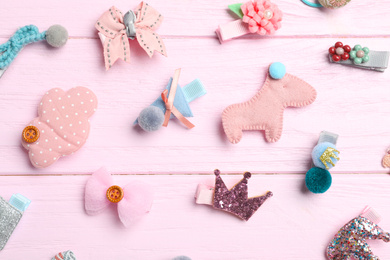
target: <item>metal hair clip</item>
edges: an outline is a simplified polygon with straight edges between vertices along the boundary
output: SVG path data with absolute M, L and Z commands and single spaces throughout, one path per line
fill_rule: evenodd
M 124 19 L 123 20 L 126 27 L 126 33 L 129 39 L 134 40 L 136 36 L 135 23 L 136 17 L 135 13 L 131 10 L 130 10 L 124 15 Z
M 337 42 L 335 45 L 329 48 L 329 59 L 331 63 L 338 63 L 344 65 L 365 69 L 383 72 L 387 69 L 390 55 L 390 52 L 386 51 L 373 51 L 366 47 L 363 48 L 361 45 L 355 45 L 353 49 L 348 45 L 344 45 L 340 42 Z

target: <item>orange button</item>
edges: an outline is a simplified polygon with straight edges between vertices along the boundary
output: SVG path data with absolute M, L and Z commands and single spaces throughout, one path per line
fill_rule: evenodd
M 114 202 L 112 203 L 117 203 L 121 201 L 124 195 L 124 193 L 121 187 L 115 185 L 110 187 L 109 187 L 107 191 L 106 195 L 109 201 Z
M 40 133 L 38 128 L 34 126 L 27 126 L 23 131 L 22 136 L 23 140 L 28 143 L 32 143 L 37 141 L 39 139 Z

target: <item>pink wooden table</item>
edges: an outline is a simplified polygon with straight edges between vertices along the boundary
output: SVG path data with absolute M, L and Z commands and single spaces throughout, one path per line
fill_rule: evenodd
M 107 73 L 104 68 L 102 48 L 93 25 L 98 17 L 113 4 L 123 11 L 136 6 L 139 2 L 94 0 L 76 1 L 8 1 L 0 10 L 0 43 L 4 42 L 21 26 L 34 23 L 43 31 L 53 24 L 62 24 L 69 30 L 70 39 L 64 48 L 53 50 L 43 42 L 30 45 L 24 49 L 0 80 L 0 119 L 2 124 L 0 139 L 0 195 L 8 200 L 13 193 L 21 193 L 31 199 L 32 203 L 4 250 L 0 252 L 0 259 L 50 259 L 56 252 L 72 249 L 79 259 L 116 259 L 169 260 L 184 253 L 196 260 L 303 259 L 325 259 L 325 248 L 338 229 L 362 210 L 365 205 L 371 205 L 383 216 L 381 227 L 390 231 L 390 181 L 388 170 L 381 168 L 381 159 L 390 143 L 390 72 L 381 73 L 356 69 L 328 63 L 326 53 L 328 48 L 339 40 L 351 45 L 360 44 L 375 50 L 390 50 L 390 1 L 353 1 L 346 7 L 333 11 L 309 8 L 297 0 L 276 0 L 284 15 L 283 27 L 275 36 L 263 38 L 253 37 L 242 38 L 220 45 L 214 32 L 218 25 L 234 19 L 227 10 L 227 5 L 236 2 L 221 0 L 191 0 L 148 1 L 166 17 L 158 32 L 164 38 L 169 58 L 157 54 L 151 59 L 132 41 L 132 63 L 117 62 Z M 36 114 L 38 102 L 47 90 L 54 87 L 68 89 L 75 86 L 90 87 L 99 98 L 98 110 L 91 120 L 91 134 L 85 146 L 78 153 L 62 159 L 47 169 L 33 169 L 20 142 L 21 131 Z M 249 99 L 262 86 L 267 66 L 274 61 L 283 61 L 289 73 L 300 77 L 315 87 L 318 93 L 316 102 L 305 108 L 285 110 L 283 138 L 276 143 L 267 143 L 261 132 L 245 132 L 242 141 L 236 145 L 229 144 L 224 134 L 221 123 L 221 112 L 227 105 Z M 149 183 L 155 188 L 156 197 L 151 213 L 130 230 L 122 227 L 113 209 L 91 218 L 85 214 L 83 200 L 84 186 L 89 175 L 103 165 L 113 172 L 118 183 L 122 185 L 136 178 Z M 168 128 L 152 133 L 146 133 L 131 125 L 138 113 L 158 96 L 175 70 L 180 67 L 182 72 L 179 84 L 184 85 L 197 78 L 202 80 L 209 93 L 192 104 L 195 128 L 189 131 L 173 120 Z M 230 186 L 241 178 L 242 171 L 250 171 L 254 174 L 249 185 L 249 195 L 258 195 L 270 189 L 275 195 L 246 223 L 228 214 L 195 204 L 193 197 L 198 183 L 214 184 L 214 168 L 233 175 L 223 176 Z M 320 195 L 309 194 L 304 186 L 304 174 L 310 166 L 310 153 L 322 129 L 340 134 L 338 147 L 341 151 L 341 161 L 332 171 L 334 184 L 327 193 Z M 372 241 L 373 251 L 383 259 L 390 259 L 390 244 Z

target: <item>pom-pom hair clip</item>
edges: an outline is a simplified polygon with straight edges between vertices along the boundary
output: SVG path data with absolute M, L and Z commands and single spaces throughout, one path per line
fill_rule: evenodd
M 248 181 L 252 174 L 246 171 L 242 180 L 229 190 L 226 186 L 220 175 L 220 172 L 217 168 L 214 172 L 216 177 L 215 182 L 215 188 L 201 184 L 198 186 L 195 197 L 197 204 L 204 204 L 211 205 L 213 208 L 228 212 L 238 217 L 243 220 L 247 221 L 267 199 L 273 196 L 272 192 L 268 191 L 265 195 L 253 197 L 248 199 L 248 189 L 247 185 Z
M 316 193 L 323 193 L 327 191 L 330 187 L 332 182 L 332 177 L 328 170 L 334 166 L 340 160 L 339 155 L 340 152 L 336 149 L 336 145 L 338 137 L 338 135 L 330 132 L 323 131 L 320 135 L 317 145 L 313 148 L 312 153 L 313 167 L 306 173 L 305 182 L 307 187 L 311 192 Z
M 48 44 L 54 47 L 59 47 L 64 46 L 68 39 L 68 33 L 66 29 L 60 25 L 54 25 L 50 27 L 47 31 L 40 33 L 37 27 L 33 25 L 28 25 L 18 29 L 14 35 L 5 43 L 0 45 L 0 78 L 16 57 L 23 47 L 31 43 L 39 41 L 46 40 Z
M 58 88 L 50 89 L 43 97 L 38 108 L 38 117 L 32 120 L 24 129 L 22 133 L 22 146 L 29 151 L 29 157 L 33 166 L 37 168 L 44 168 L 49 166 L 63 156 L 71 155 L 82 147 L 88 138 L 90 128 L 89 119 L 94 113 L 97 107 L 97 98 L 93 92 L 87 88 L 83 87 L 75 87 L 66 92 Z
M 122 188 L 120 186 L 114 185 L 112 178 L 105 168 L 101 168 L 92 175 L 87 182 L 85 189 L 85 209 L 88 215 L 96 215 L 102 212 L 112 203 L 117 204 L 117 209 L 120 221 L 122 222 L 125 227 L 130 227 L 147 213 L 150 211 L 153 200 L 153 193 L 150 186 L 139 181 L 135 181 L 127 184 Z
M 307 0 L 301 0 L 302 2 L 311 7 L 319 8 L 326 7 L 324 8 L 334 9 L 342 7 L 348 4 L 351 0 L 318 0 L 319 3 L 317 3 Z
M 326 255 L 329 260 L 345 260 L 349 259 L 374 260 L 379 260 L 378 256 L 375 256 L 367 242 L 367 239 L 379 239 L 389 243 L 390 239 L 390 233 L 386 232 L 376 224 L 380 223 L 381 217 L 370 207 L 366 207 L 360 215 L 350 221 L 340 229 L 328 246 L 326 250 Z
M 154 32 L 160 25 L 163 19 L 163 16 L 145 2 L 141 2 L 136 9 L 136 11 L 129 10 L 125 15 L 114 6 L 104 13 L 95 24 L 95 28 L 99 31 L 99 36 L 104 48 L 104 56 L 106 71 L 115 63 L 117 59 L 121 59 L 130 64 L 130 50 L 129 39 L 133 40 L 136 38 L 139 44 L 150 57 L 152 57 L 155 50 L 165 56 L 167 55 L 164 43 L 159 35 Z
M 223 25 L 220 25 L 216 31 L 216 33 L 219 39 L 220 43 L 222 43 L 228 40 L 248 34 L 271 35 L 275 33 L 275 31 L 281 28 L 282 14 L 277 5 L 268 0 L 251 0 L 245 3 L 232 4 L 228 6 L 231 11 L 237 15 L 240 19 L 234 21 Z
M 352 49 L 349 45 L 345 45 L 341 42 L 336 42 L 335 45 L 330 47 L 328 51 L 329 59 L 331 63 L 338 63 L 344 65 L 365 69 L 383 72 L 387 69 L 390 55 L 390 52 L 386 51 L 372 51 L 367 47 L 363 47 L 360 45 L 355 45 Z
M 196 79 L 182 88 L 178 85 L 178 81 L 181 69 L 176 69 L 173 79 L 171 78 L 166 88 L 162 93 L 160 97 L 148 107 L 142 110 L 134 124 L 138 124 L 144 130 L 149 132 L 158 130 L 162 126 L 167 127 L 169 120 L 175 117 L 185 125 L 189 130 L 195 126 L 185 117 L 192 117 L 193 114 L 190 108 L 189 103 L 198 98 L 206 94 L 206 91 L 202 83 L 199 79 Z
M 30 200 L 20 194 L 13 194 L 8 203 L 0 196 L 0 252 L 4 248 L 8 240 L 14 231 L 22 217 L 25 210 L 27 209 L 31 202 Z
M 314 88 L 304 81 L 290 74 L 287 74 L 285 66 L 279 62 L 275 62 L 270 65 L 268 71 L 265 82 L 260 90 L 249 101 L 242 103 L 230 105 L 222 112 L 222 122 L 224 131 L 228 139 L 232 143 L 237 143 L 242 139 L 242 130 L 265 130 L 265 137 L 268 142 L 275 142 L 279 140 L 282 134 L 283 124 L 283 112 L 286 107 L 301 107 L 306 106 L 314 102 L 316 98 L 316 92 Z

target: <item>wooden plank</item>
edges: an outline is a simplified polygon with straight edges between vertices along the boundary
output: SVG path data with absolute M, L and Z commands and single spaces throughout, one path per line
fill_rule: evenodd
M 390 112 L 390 89 L 388 85 L 390 74 L 361 70 L 329 63 L 326 54 L 328 48 L 337 39 L 270 39 L 259 42 L 254 40 L 237 40 L 232 44 L 221 46 L 212 39 L 167 39 L 170 53 L 169 59 L 158 55 L 151 59 L 139 48 L 134 48 L 131 65 L 118 61 L 111 70 L 105 73 L 100 44 L 96 39 L 71 39 L 64 48 L 57 50 L 48 49 L 43 42 L 26 47 L 0 80 L 0 119 L 3 124 L 0 139 L 0 162 L 3 174 L 16 173 L 86 173 L 104 164 L 115 172 L 154 173 L 208 173 L 218 166 L 230 172 L 238 172 L 244 169 L 260 173 L 302 173 L 308 170 L 310 163 L 310 153 L 322 129 L 340 134 L 339 145 L 341 160 L 332 173 L 384 173 L 389 172 L 381 167 L 381 159 L 390 143 L 389 123 L 385 119 Z M 35 170 L 30 165 L 26 153 L 20 145 L 20 135 L 24 127 L 36 114 L 36 108 L 44 92 L 56 86 L 66 89 L 79 85 L 90 87 L 99 98 L 98 110 L 91 120 L 92 129 L 90 137 L 85 146 L 78 153 L 62 159 L 47 169 Z M 287 67 L 288 72 L 301 78 L 314 86 L 318 93 L 317 100 L 308 107 L 285 110 L 283 137 L 276 143 L 267 143 L 261 132 L 244 132 L 242 141 L 236 145 L 230 144 L 223 133 L 220 116 L 224 108 L 231 104 L 246 101 L 256 93 L 263 83 L 268 65 L 274 61 L 283 61 Z M 158 97 L 177 67 L 183 68 L 179 83 L 185 85 L 197 77 L 202 80 L 209 94 L 193 102 L 191 106 L 195 116 L 191 120 L 196 126 L 193 130 L 187 130 L 178 122 L 172 121 L 168 128 L 152 133 L 146 133 L 131 125 L 141 110 Z M 344 42 L 352 45 L 358 43 L 376 50 L 386 50 L 390 44 L 390 39 L 345 38 Z
M 136 225 L 128 229 L 122 227 L 113 207 L 97 216 L 88 216 L 84 211 L 83 197 L 85 184 L 88 176 L 43 176 L 1 177 L 1 196 L 8 200 L 13 193 L 22 193 L 33 201 L 5 248 L 0 254 L 2 259 L 23 259 L 27 254 L 37 259 L 49 259 L 57 252 L 72 249 L 75 253 L 78 259 L 142 259 L 146 260 L 169 259 L 182 254 L 188 255 L 194 260 L 200 260 L 299 259 L 324 259 L 325 248 L 336 232 L 347 222 L 359 214 L 366 205 L 371 205 L 383 217 L 380 226 L 386 230 L 390 230 L 390 222 L 388 207 L 390 200 L 388 189 L 390 182 L 389 176 L 377 175 L 334 175 L 333 185 L 329 191 L 322 195 L 315 195 L 307 192 L 303 185 L 303 175 L 254 175 L 249 181 L 249 196 L 255 196 L 271 190 L 274 194 L 247 223 L 229 214 L 212 209 L 205 205 L 195 205 L 193 197 L 198 183 L 213 185 L 214 179 L 213 175 L 201 176 L 174 176 L 150 175 L 148 176 L 114 176 L 116 184 L 121 185 L 139 179 L 152 185 L 155 191 L 155 199 L 151 212 Z M 382 241 L 370 241 L 374 252 L 382 259 L 390 259 L 390 246 Z M 239 175 L 225 176 L 222 176 L 229 187 L 243 177 Z
M 325 36 L 334 35 L 347 36 L 351 35 L 369 37 L 388 37 L 389 24 L 382 19 L 390 12 L 390 1 L 354 1 L 340 10 L 326 10 L 308 7 L 299 0 L 281 0 L 275 1 L 284 14 L 282 28 L 276 33 L 276 37 L 293 36 Z M 1 22 L 0 20 L 1 36 L 8 36 L 14 33 L 18 27 L 30 24 L 36 25 L 42 30 L 46 30 L 51 24 L 62 24 L 67 28 L 71 37 L 98 37 L 93 25 L 103 12 L 109 9 L 113 4 L 124 12 L 131 8 L 135 8 L 138 3 L 137 1 L 111 3 L 104 0 L 86 0 L 82 2 L 75 0 L 55 2 L 48 0 L 40 0 L 39 3 L 31 1 L 11 1 L 0 10 Z M 162 1 L 152 0 L 147 2 L 165 17 L 162 25 L 157 32 L 164 37 L 201 36 L 213 37 L 216 42 L 215 31 L 219 25 L 238 19 L 228 11 L 228 4 L 238 3 L 237 1 L 215 0 L 216 1 L 199 0 L 195 3 L 189 0 L 177 1 Z

